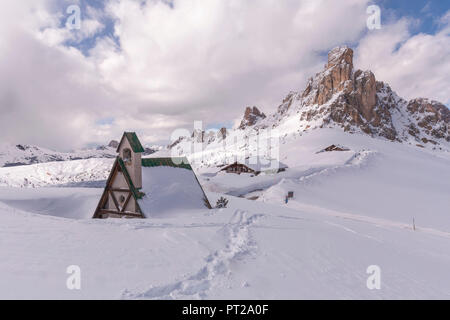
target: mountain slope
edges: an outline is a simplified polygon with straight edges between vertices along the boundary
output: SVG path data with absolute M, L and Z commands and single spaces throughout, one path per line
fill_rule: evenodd
M 117 154 L 116 150 L 119 142 L 113 140 L 106 146 L 100 146 L 95 149 L 87 149 L 64 153 L 55 151 L 40 147 L 20 144 L 16 145 L 6 144 L 0 144 L 0 167 L 13 167 L 25 165 L 29 165 L 42 163 L 68 161 L 98 158 L 115 158 Z M 161 148 L 160 146 L 154 146 L 150 147 L 146 147 L 145 150 L 144 155 L 149 155 L 155 152 Z
M 65 161 L 98 158 L 114 158 L 116 155 L 116 149 L 112 147 L 106 146 L 98 147 L 97 149 L 83 150 L 67 153 L 59 152 L 35 146 L 17 144 L 19 145 L 0 144 L 0 167 L 10 167 L 34 164 L 40 163 Z
M 450 112 L 446 106 L 438 102 L 424 98 L 418 98 L 408 101 L 398 96 L 387 83 L 377 81 L 374 74 L 370 71 L 355 70 L 353 64 L 353 50 L 347 47 L 337 47 L 328 53 L 328 61 L 324 69 L 309 80 L 305 89 L 299 92 L 290 92 L 283 101 L 274 114 L 267 116 L 255 108 L 247 108 L 239 127 L 231 130 L 220 129 L 227 134 L 200 131 L 194 132 L 192 137 L 182 137 L 168 148 L 173 155 L 190 155 L 190 160 L 201 166 L 212 166 L 231 161 L 230 156 L 246 157 L 256 155 L 276 158 L 276 154 L 264 154 L 252 145 L 251 139 L 260 141 L 269 138 L 278 139 L 283 143 L 286 139 L 295 138 L 309 131 L 324 128 L 336 128 L 352 134 L 359 133 L 380 139 L 399 142 L 430 149 L 446 151 L 450 150 L 450 136 L 449 132 Z M 197 144 L 202 144 L 201 149 Z
M 3 258 L 0 268 L 0 297 L 6 299 L 44 299 L 48 298 L 69 299 L 325 299 L 448 299 L 450 295 L 450 254 L 448 248 L 450 237 L 448 228 L 424 228 L 422 220 L 414 232 L 411 224 L 403 223 L 396 214 L 386 219 L 369 219 L 361 211 L 348 213 L 317 207 L 303 207 L 276 205 L 228 196 L 230 208 L 179 212 L 164 216 L 142 220 L 121 219 L 100 221 L 90 219 L 89 213 L 93 212 L 102 189 L 39 188 L 22 191 L 0 188 L 0 253 Z M 67 290 L 65 269 L 71 265 L 81 266 L 82 290 Z M 366 285 L 369 275 L 366 271 L 371 264 L 381 268 L 381 290 L 369 290 Z
M 376 80 L 375 75 L 370 71 L 354 70 L 353 61 L 353 50 L 347 47 L 338 47 L 329 52 L 326 68 L 310 79 L 303 93 L 292 92 L 287 96 L 274 115 L 267 121 L 262 120 L 256 127 L 264 128 L 274 123 L 278 124 L 283 120 L 290 117 L 298 117 L 298 127 L 301 131 L 325 127 L 338 127 L 350 133 L 361 132 L 374 137 L 379 137 L 394 141 L 438 145 L 442 144 L 448 146 L 450 139 L 448 128 L 450 121 L 450 110 L 441 103 L 423 98 L 419 98 L 407 101 L 398 96 L 386 83 Z
M 40 163 L 28 165 L 0 168 L 0 187 L 35 188 L 56 185 L 70 185 L 102 187 L 108 177 L 113 164 L 113 159 L 101 159 L 94 158 L 90 159 Z

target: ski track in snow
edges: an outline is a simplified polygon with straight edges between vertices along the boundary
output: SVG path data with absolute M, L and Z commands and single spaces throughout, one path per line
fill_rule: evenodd
M 413 230 L 412 224 L 409 224 L 385 219 L 377 218 L 334 210 L 315 206 L 302 204 L 294 202 L 295 204 L 290 203 L 289 207 L 293 209 L 300 209 L 324 215 L 360 222 L 367 223 L 380 227 L 385 227 L 396 228 L 408 230 Z M 367 166 L 374 157 L 380 155 L 378 152 L 369 150 L 362 150 L 357 152 L 343 165 L 319 169 L 311 173 L 309 173 L 299 178 L 286 178 L 272 186 L 276 186 L 281 184 L 285 181 L 291 181 L 303 183 L 307 183 L 314 179 L 324 176 L 328 176 L 343 170 L 352 170 L 356 168 L 361 168 Z M 422 227 L 417 227 L 416 225 L 415 231 L 446 238 L 450 238 L 450 233 L 432 228 Z M 336 225 L 327 221 L 327 224 L 346 229 L 349 232 L 358 233 L 340 225 Z
M 335 217 L 358 222 L 368 223 L 374 225 L 378 227 L 391 228 L 395 228 L 414 231 L 413 230 L 412 224 L 403 223 L 386 219 L 372 217 L 339 211 L 310 205 L 298 204 L 289 207 L 296 208 L 304 210 L 306 209 L 311 212 L 323 215 Z M 446 238 L 450 238 L 450 233 L 432 228 L 422 227 L 417 227 L 416 225 L 415 232 L 420 232 L 432 235 Z M 332 224 L 338 227 L 344 228 L 343 226 L 337 225 L 326 221 L 328 224 Z M 352 230 L 345 227 L 345 229 L 350 232 L 357 233 Z
M 231 219 L 221 230 L 224 234 L 227 240 L 225 248 L 214 252 L 205 259 L 205 264 L 200 270 L 193 274 L 175 282 L 159 286 L 153 286 L 142 292 L 134 293 L 128 290 L 124 291 L 121 298 L 124 299 L 205 299 L 209 290 L 214 287 L 219 286 L 225 286 L 227 278 L 231 277 L 231 264 L 237 260 L 239 260 L 255 251 L 257 246 L 253 241 L 250 232 L 250 227 L 259 219 L 265 215 L 259 214 L 248 216 L 248 212 L 240 210 L 236 210 Z

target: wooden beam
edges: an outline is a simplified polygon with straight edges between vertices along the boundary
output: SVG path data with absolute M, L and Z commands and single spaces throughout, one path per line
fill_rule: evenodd
M 95 211 L 93 218 L 98 218 L 98 214 L 100 210 L 104 207 L 108 200 L 109 193 L 108 188 L 111 183 L 111 182 L 115 177 L 117 173 L 118 164 L 117 157 L 116 159 L 113 166 L 111 171 L 108 177 L 104 191 Z
M 101 209 L 103 210 L 100 210 L 100 213 L 109 214 L 114 214 L 123 216 L 127 216 L 139 218 L 143 218 L 144 217 L 140 214 L 126 212 L 122 212 L 110 210 Z
M 111 191 L 109 191 L 109 193 L 111 196 L 115 205 L 117 210 L 119 211 L 121 210 L 118 202 L 116 198 L 115 197 L 114 193 Z
M 121 212 L 124 212 L 130 200 L 132 195 L 131 192 L 129 192 L 125 202 L 122 208 Z
M 130 192 L 130 191 L 129 189 L 117 188 L 109 188 L 110 191 L 117 192 Z

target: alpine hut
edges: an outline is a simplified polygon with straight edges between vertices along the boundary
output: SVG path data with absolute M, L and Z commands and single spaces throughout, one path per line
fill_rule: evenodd
M 228 165 L 223 166 L 219 171 L 224 171 L 227 173 L 232 173 L 237 174 L 248 173 L 258 175 L 263 172 L 266 173 L 277 173 L 285 171 L 287 167 L 285 164 L 274 159 L 267 159 L 260 157 L 249 157 L 241 161 L 236 161 Z
M 144 150 L 135 132 L 125 132 L 117 148 L 118 154 L 106 183 L 106 186 L 92 218 L 143 218 L 171 211 L 212 208 L 192 168 L 185 157 L 181 158 L 142 158 L 141 155 Z

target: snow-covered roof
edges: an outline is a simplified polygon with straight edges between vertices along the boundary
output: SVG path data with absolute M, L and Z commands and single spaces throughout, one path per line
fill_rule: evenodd
M 198 181 L 193 171 L 183 167 L 161 165 L 159 166 L 150 166 L 142 167 L 142 187 L 141 191 L 146 194 L 142 198 L 138 199 L 138 203 L 141 210 L 145 216 L 151 216 L 157 214 L 175 211 L 195 209 L 205 209 L 209 204 L 205 194 Z
M 242 164 L 253 170 L 257 172 L 269 171 L 287 168 L 288 166 L 285 164 L 275 159 L 269 159 L 262 157 L 249 157 L 249 158 L 238 160 L 230 164 L 226 164 L 226 166 L 221 170 L 223 170 L 230 166 L 231 165 L 236 164 L 234 163 Z
M 187 159 L 188 158 L 182 157 L 177 158 L 171 157 L 158 158 L 152 157 L 148 157 L 150 158 L 146 158 L 142 159 L 142 167 L 156 167 L 163 166 L 181 168 L 187 169 L 192 171 L 192 168 L 189 163 Z

